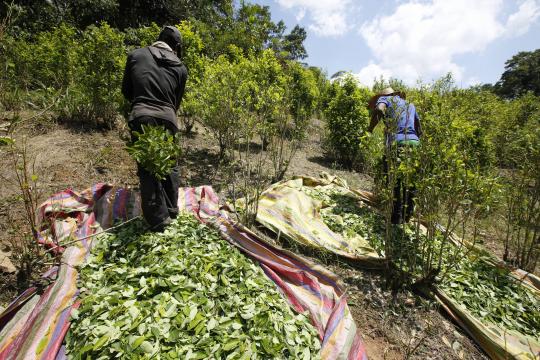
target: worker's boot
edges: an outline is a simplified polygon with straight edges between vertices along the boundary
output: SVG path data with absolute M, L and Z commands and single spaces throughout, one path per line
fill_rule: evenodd
M 171 224 L 172 223 L 172 219 L 169 217 L 162 222 L 158 224 L 151 227 L 150 230 L 150 231 L 155 232 L 163 232 L 167 226 Z

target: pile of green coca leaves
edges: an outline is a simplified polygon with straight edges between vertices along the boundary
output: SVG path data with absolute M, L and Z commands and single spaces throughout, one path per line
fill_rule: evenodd
M 348 241 L 353 241 L 356 236 L 359 236 L 367 241 L 371 247 L 381 256 L 385 255 L 383 249 L 385 228 L 383 216 L 377 213 L 367 205 L 362 205 L 359 200 L 332 187 L 319 187 L 315 188 L 305 187 L 301 187 L 302 191 L 312 198 L 322 202 L 321 216 L 324 222 L 332 231 L 341 235 Z
M 509 270 L 495 266 L 486 258 L 466 253 L 466 249 L 462 249 L 461 256 L 456 256 L 457 249 L 452 249 L 452 256 L 461 260 L 456 262 L 449 259 L 450 254 L 443 258 L 443 268 L 448 267 L 448 274 L 436 285 L 458 303 L 462 305 L 477 318 L 487 324 L 495 324 L 502 329 L 513 330 L 540 340 L 540 296 L 532 290 L 510 275 Z M 323 207 L 321 211 L 321 216 L 325 224 L 333 231 L 341 235 L 347 240 L 359 235 L 366 239 L 379 254 L 384 255 L 382 245 L 384 240 L 385 226 L 383 217 L 368 206 L 363 205 L 353 197 L 331 187 L 320 187 L 314 188 L 302 187 L 302 191 L 314 199 L 322 201 Z M 414 239 L 415 233 L 406 227 L 402 234 L 404 246 L 414 243 L 423 243 L 427 241 L 424 235 L 420 234 L 421 239 Z M 433 241 L 440 241 L 439 236 Z M 441 244 L 435 244 L 438 249 Z M 447 246 L 447 253 L 451 251 Z
M 215 230 L 199 223 L 190 214 L 182 214 L 162 233 L 143 233 L 143 222 L 127 224 L 116 234 L 101 235 L 87 263 L 80 271 L 81 306 L 74 312 L 70 330 L 66 339 L 68 357 L 74 359 L 107 359 L 118 358 L 141 359 L 314 359 L 319 358 L 320 341 L 317 332 L 304 314 L 296 314 L 259 266 L 221 238 Z
M 134 160 L 142 166 L 146 170 L 152 174 L 158 179 L 163 180 L 169 174 L 177 164 L 177 160 L 181 153 L 181 149 L 179 145 L 179 135 L 174 136 L 170 133 L 162 126 L 158 126 L 142 125 L 142 132 L 134 132 L 136 139 L 132 144 L 126 147 L 127 152 L 132 156 Z
M 519 281 L 510 275 L 508 269 L 500 268 L 480 259 L 464 256 L 463 260 L 459 263 L 457 267 L 451 270 L 447 277 L 440 283 L 439 287 L 455 300 L 466 307 L 472 313 L 484 322 L 496 324 L 503 329 L 514 330 L 540 340 L 540 297 Z

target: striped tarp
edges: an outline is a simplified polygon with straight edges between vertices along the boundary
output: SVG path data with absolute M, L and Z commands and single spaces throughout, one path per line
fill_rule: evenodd
M 39 217 L 43 228 L 38 240 L 53 251 L 63 251 L 61 265 L 47 276 L 55 281 L 41 291 L 36 287 L 29 289 L 15 300 L 0 316 L 0 359 L 66 359 L 62 341 L 69 327 L 69 317 L 72 309 L 77 306 L 76 295 L 77 266 L 83 263 L 92 245 L 93 238 L 88 236 L 108 228 L 117 223 L 140 215 L 139 196 L 130 190 L 103 184 L 98 184 L 80 193 L 68 190 L 54 195 L 39 208 Z M 276 284 L 295 310 L 309 312 L 311 320 L 318 330 L 322 344 L 321 355 L 323 359 L 367 359 L 364 347 L 346 303 L 346 295 L 336 276 L 317 265 L 265 242 L 239 224 L 231 220 L 227 211 L 219 208 L 219 200 L 210 186 L 195 188 L 184 188 L 179 197 L 180 208 L 190 211 L 201 221 L 217 227 L 228 241 L 249 256 L 258 261 L 265 272 Z
M 370 193 L 349 188 L 344 180 L 324 173 L 319 179 L 299 176 L 293 179 L 276 183 L 262 193 L 256 220 L 275 233 L 282 235 L 301 244 L 329 251 L 352 260 L 364 266 L 375 267 L 382 264 L 385 258 L 379 257 L 368 248 L 353 246 L 344 241 L 342 236 L 331 231 L 324 223 L 320 215 L 321 204 L 301 191 L 301 187 L 316 188 L 328 188 L 361 201 L 367 206 L 374 205 L 374 196 Z M 508 331 L 494 324 L 487 324 L 476 317 L 464 306 L 437 287 L 433 288 L 433 296 L 441 306 L 483 349 L 493 359 L 540 359 L 540 340 L 515 331 Z M 519 269 L 509 269 L 509 275 L 520 281 L 521 285 L 526 287 L 540 298 L 540 280 L 536 276 Z M 508 267 L 492 255 L 485 260 L 492 266 Z M 472 250 L 480 252 L 485 258 L 486 252 L 474 244 L 463 243 Z M 457 237 L 452 237 L 452 241 L 456 244 L 462 243 Z
M 54 252 L 62 252 L 60 266 L 53 268 L 43 276 L 53 282 L 44 288 L 32 287 L 16 298 L 0 316 L 0 360 L 9 359 L 39 359 L 43 360 L 64 359 L 65 355 L 61 347 L 65 335 L 69 327 L 69 318 L 78 291 L 76 285 L 78 273 L 76 267 L 84 262 L 91 247 L 93 238 L 86 237 L 111 226 L 116 221 L 126 220 L 139 215 L 138 195 L 130 190 L 105 184 L 98 184 L 80 193 L 70 189 L 51 196 L 38 210 L 38 216 L 42 229 L 37 240 Z M 60 246 L 66 242 L 73 243 L 66 247 Z
M 319 179 L 308 177 L 297 177 L 291 180 L 286 180 L 272 185 L 262 193 L 257 214 L 257 221 L 278 235 L 312 248 L 326 250 L 353 261 L 365 268 L 382 268 L 385 262 L 370 245 L 367 240 L 357 237 L 354 243 L 329 229 L 322 219 L 320 213 L 323 204 L 313 199 L 304 193 L 301 188 L 305 188 L 337 191 L 346 196 L 351 197 L 359 202 L 368 199 L 369 194 L 349 189 L 345 181 L 339 178 L 323 173 L 323 177 Z
M 245 254 L 257 261 L 269 277 L 274 281 L 293 307 L 300 312 L 308 311 L 311 317 L 312 322 L 318 330 L 322 344 L 321 355 L 322 359 L 367 359 L 367 355 L 358 330 L 347 305 L 345 291 L 335 275 L 316 264 L 306 259 L 268 243 L 240 224 L 232 219 L 231 214 L 225 209 L 220 209 L 218 199 L 211 187 L 202 187 L 197 189 L 185 188 L 180 197 L 179 206 L 195 213 L 199 219 L 218 228 L 225 239 L 238 248 Z

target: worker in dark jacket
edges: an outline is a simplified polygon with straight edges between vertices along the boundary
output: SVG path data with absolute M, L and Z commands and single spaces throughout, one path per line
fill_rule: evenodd
M 405 98 L 405 94 L 394 91 L 390 86 L 372 98 L 368 106 L 370 108 L 372 116 L 368 131 L 372 132 L 380 120 L 384 118 L 385 128 L 385 141 L 386 145 L 385 158 L 383 159 L 385 176 L 388 176 L 389 166 L 389 161 L 388 156 L 392 156 L 397 169 L 401 159 L 409 152 L 405 151 L 408 148 L 420 145 L 420 137 L 422 133 L 421 125 L 414 104 L 407 102 Z M 399 176 L 397 176 L 393 192 L 393 210 L 391 220 L 392 224 L 400 224 L 404 222 L 408 222 L 414 210 L 414 198 L 417 191 L 413 183 L 405 184 L 403 179 Z
M 179 130 L 178 122 L 176 114 L 183 96 L 187 77 L 187 71 L 177 54 L 181 52 L 181 35 L 177 28 L 168 25 L 161 32 L 157 41 L 150 46 L 134 50 L 128 54 L 122 85 L 122 93 L 131 103 L 131 109 L 128 124 L 131 131 L 142 132 L 142 125 L 162 126 L 174 136 Z M 160 181 L 138 164 L 143 215 L 154 231 L 161 231 L 178 215 L 179 166 L 175 167 L 165 179 Z M 132 132 L 132 141 L 136 140 Z

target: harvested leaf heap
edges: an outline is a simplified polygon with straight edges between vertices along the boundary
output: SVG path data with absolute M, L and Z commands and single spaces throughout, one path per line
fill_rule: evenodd
M 514 330 L 530 336 L 536 339 L 540 339 L 540 303 L 539 296 L 509 275 L 509 270 L 496 267 L 479 259 L 473 259 L 466 257 L 464 261 L 460 262 L 457 267 L 450 272 L 448 277 L 439 285 L 444 291 L 459 303 L 464 305 L 467 309 L 484 322 L 496 324 L 503 329 Z
M 142 125 L 142 132 L 134 132 L 136 139 L 131 145 L 126 148 L 127 152 L 146 170 L 152 174 L 158 179 L 163 180 L 168 176 L 176 165 L 178 156 L 182 153 L 179 144 L 179 135 L 174 136 L 167 131 L 163 126 L 152 126 Z
M 478 318 L 487 324 L 494 324 L 503 329 L 516 331 L 540 340 L 540 297 L 509 274 L 509 270 L 496 267 L 481 257 L 463 252 L 458 258 L 463 259 L 454 266 L 448 269 L 448 274 L 437 284 L 441 289 Z M 301 187 L 302 191 L 314 199 L 322 201 L 323 205 L 321 216 L 325 224 L 333 231 L 340 234 L 348 241 L 354 241 L 355 236 L 361 236 L 382 255 L 385 227 L 383 217 L 367 206 L 360 206 L 359 202 L 335 189 L 318 187 L 317 188 Z M 421 239 L 414 239 L 414 232 L 406 229 L 403 240 L 406 244 L 417 243 L 424 243 L 428 240 L 420 233 Z
M 313 188 L 304 186 L 299 188 L 305 193 L 312 198 L 322 202 L 321 216 L 325 224 L 334 232 L 342 235 L 348 241 L 353 243 L 360 237 L 366 240 L 372 248 L 376 250 L 379 255 L 384 256 L 383 246 L 383 242 L 385 230 L 384 225 L 384 218 L 367 206 L 359 207 L 359 201 L 335 188 L 328 187 L 328 188 L 321 187 Z
M 118 233 L 101 236 L 88 261 L 80 272 L 81 306 L 73 315 L 72 325 L 66 340 L 69 358 L 78 359 L 145 358 L 164 359 L 269 359 L 305 359 L 318 358 L 320 343 L 317 333 L 304 314 L 295 314 L 272 282 L 268 279 L 259 266 L 221 239 L 216 231 L 198 223 L 191 215 L 183 214 L 162 234 L 142 234 L 142 224 L 125 225 Z

